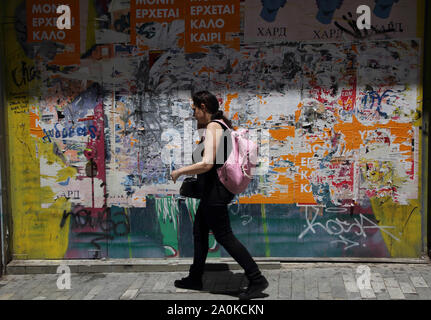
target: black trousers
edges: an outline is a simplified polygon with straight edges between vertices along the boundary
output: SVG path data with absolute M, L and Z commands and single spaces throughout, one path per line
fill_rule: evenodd
M 227 205 L 214 205 L 206 204 L 201 200 L 197 210 L 193 227 L 194 243 L 194 256 L 193 263 L 190 268 L 190 276 L 197 278 L 202 277 L 209 248 L 209 231 L 212 231 L 217 242 L 224 247 L 227 252 L 232 256 L 244 270 L 246 275 L 249 280 L 253 280 L 259 278 L 261 274 L 260 270 L 248 251 L 234 235 L 231 228 Z

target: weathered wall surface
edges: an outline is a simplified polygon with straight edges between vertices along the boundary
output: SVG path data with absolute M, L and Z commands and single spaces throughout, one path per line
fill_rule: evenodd
M 247 190 L 229 206 L 234 232 L 256 257 L 419 257 L 423 251 L 421 181 L 421 126 L 423 1 L 399 0 L 387 11 L 373 1 L 335 1 L 334 14 L 319 1 L 288 0 L 275 16 L 265 11 L 260 1 L 217 1 L 217 15 L 196 17 L 198 3 L 182 0 L 159 1 L 158 8 L 168 8 L 144 17 L 145 1 L 86 0 L 61 2 L 72 4 L 73 28 L 64 33 L 40 18 L 53 16 L 53 10 L 38 6 L 39 0 L 2 1 L 2 35 L 7 45 L 2 49 L 7 62 L 5 74 L 7 107 L 9 171 L 13 230 L 13 253 L 16 259 L 179 257 L 193 256 L 192 225 L 198 201 L 179 199 L 179 184 L 173 184 L 169 177 L 171 168 L 190 163 L 191 146 L 198 138 L 196 124 L 191 120 L 190 98 L 192 90 L 207 89 L 218 95 L 224 111 L 236 125 L 256 130 L 267 172 L 256 177 Z M 358 4 L 371 6 L 373 30 L 368 32 L 354 28 Z M 228 256 L 210 235 L 210 256 Z M 172 165 L 165 164 L 171 150 L 174 155 Z M 203 10 L 213 2 L 202 2 Z

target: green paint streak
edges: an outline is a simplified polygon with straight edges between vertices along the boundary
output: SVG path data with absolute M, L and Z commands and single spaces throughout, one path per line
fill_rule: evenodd
M 172 204 L 174 200 L 172 196 L 167 196 L 169 197 L 157 198 L 155 203 L 158 216 L 159 224 L 163 239 L 163 245 L 174 248 L 178 253 L 178 245 L 177 230 L 178 226 L 176 225 L 178 212 L 176 206 Z M 168 256 L 172 254 L 172 253 L 169 249 L 165 248 L 165 254 Z M 165 210 L 165 204 L 167 208 Z
M 129 232 L 128 235 L 128 242 L 129 254 L 129 258 L 132 258 L 131 240 L 130 236 L 131 232 Z M 130 219 L 127 208 L 124 208 L 124 210 L 126 215 L 129 219 L 129 223 L 130 223 Z
M 267 225 L 265 208 L 265 204 L 262 203 L 261 206 L 261 210 L 262 216 L 263 226 L 265 237 L 265 253 L 266 257 L 270 257 L 271 256 L 269 244 L 268 231 Z
M 190 198 L 186 198 L 186 205 L 192 219 L 192 223 L 193 225 L 196 214 L 198 206 L 199 206 L 200 200 Z M 218 250 L 214 252 L 209 251 L 207 257 L 221 257 L 221 252 L 222 251 Z M 213 247 L 216 241 L 214 236 L 213 234 L 209 234 L 209 248 Z
M 191 215 L 192 219 L 192 223 L 194 223 L 194 220 L 198 206 L 199 206 L 200 200 L 196 200 L 191 198 L 186 198 L 186 206 Z

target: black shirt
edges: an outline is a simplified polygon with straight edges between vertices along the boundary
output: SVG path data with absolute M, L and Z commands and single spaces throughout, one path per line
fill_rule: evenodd
M 207 204 L 214 205 L 225 205 L 232 201 L 234 194 L 229 191 L 220 181 L 216 170 L 224 165 L 215 163 L 209 171 L 201 174 L 197 174 L 198 183 L 204 192 L 201 201 Z M 229 147 L 228 139 L 231 139 L 230 132 L 228 127 L 217 122 L 221 125 L 224 131 L 224 143 L 220 144 L 216 152 L 216 159 L 221 159 L 221 152 L 223 152 L 223 164 L 227 159 L 231 151 Z M 199 151 L 200 147 L 193 151 L 192 157 L 193 163 L 201 161 L 203 157 L 204 148 L 200 153 Z M 202 138 L 199 144 L 204 143 Z

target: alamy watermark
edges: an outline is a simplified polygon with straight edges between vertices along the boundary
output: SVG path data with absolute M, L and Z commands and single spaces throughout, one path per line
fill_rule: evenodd
M 66 265 L 60 265 L 57 269 L 56 274 L 60 274 L 58 278 L 56 283 L 59 290 L 67 290 L 71 289 L 71 272 L 70 268 Z
M 198 129 L 192 134 L 192 121 L 184 121 L 184 135 L 177 129 L 171 128 L 164 130 L 161 135 L 161 140 L 163 144 L 161 152 L 161 159 L 164 165 L 173 167 L 192 164 L 193 160 L 197 162 L 203 161 L 202 154 L 205 147 L 204 142 L 196 145 L 196 141 L 199 141 L 202 135 L 207 139 L 213 139 L 211 131 L 204 129 Z M 257 145 L 257 154 L 248 154 L 249 160 L 256 167 L 251 169 L 251 175 L 264 175 L 269 171 L 270 153 L 269 155 L 270 148 L 269 144 L 270 140 L 270 134 L 268 129 L 264 128 L 257 129 L 248 129 L 242 133 L 245 138 Z M 228 130 L 216 129 L 216 136 L 220 137 L 216 155 L 211 154 L 214 150 L 207 150 L 210 154 L 205 156 L 209 159 L 216 159 L 210 164 L 224 164 L 224 151 L 226 146 L 227 155 L 233 151 L 232 140 Z M 240 149 L 240 157 L 246 156 L 241 151 Z
M 359 275 L 356 280 L 357 287 L 361 290 L 370 290 L 371 288 L 371 268 L 365 265 L 359 265 L 356 270 L 356 274 Z
M 57 14 L 61 14 L 57 19 L 57 20 L 56 24 L 58 29 L 62 30 L 63 29 L 71 29 L 71 11 L 70 6 L 66 5 L 59 5 L 56 10 Z
M 357 14 L 360 14 L 356 21 L 356 25 L 359 30 L 367 29 L 367 30 L 371 29 L 371 10 L 369 6 L 365 5 L 360 5 L 357 9 Z

